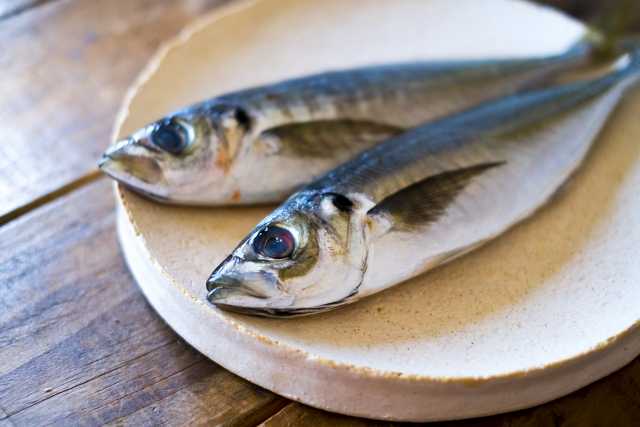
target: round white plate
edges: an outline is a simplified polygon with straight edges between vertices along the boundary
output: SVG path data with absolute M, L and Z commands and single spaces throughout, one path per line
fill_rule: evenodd
M 621 104 L 573 182 L 540 213 L 483 248 L 444 267 L 348 307 L 317 316 L 288 320 L 261 319 L 220 311 L 206 302 L 205 281 L 211 271 L 271 208 L 199 209 L 161 206 L 119 188 L 119 234 L 128 264 L 149 301 L 166 321 L 194 347 L 229 370 L 278 394 L 327 410 L 372 418 L 404 420 L 441 420 L 485 415 L 539 404 L 575 390 L 621 367 L 640 352 L 640 267 L 638 253 L 640 238 L 640 100 L 637 92 Z M 553 11 L 526 3 L 503 0 L 482 1 L 366 0 L 266 0 L 255 4 L 239 3 L 202 19 L 159 53 L 131 91 L 115 133 L 122 135 L 169 111 L 202 98 L 253 85 L 327 69 L 410 59 L 523 56 L 563 51 L 584 31 L 581 26 Z

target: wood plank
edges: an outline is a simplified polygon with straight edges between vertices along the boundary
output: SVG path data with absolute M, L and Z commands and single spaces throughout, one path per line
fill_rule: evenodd
M 0 83 L 0 118 L 3 124 L 0 130 L 0 223 L 17 216 L 10 213 L 96 170 L 97 158 L 108 143 L 114 118 L 126 89 L 161 42 L 175 34 L 189 21 L 224 1 L 220 0 L 202 0 L 183 2 L 168 0 L 100 0 L 84 1 L 58 0 L 52 1 L 6 20 L 0 26 L 0 65 L 2 72 Z
M 537 407 L 496 416 L 451 422 L 429 424 L 433 426 L 460 427 L 500 427 L 577 426 L 601 426 L 636 427 L 640 418 L 640 356 L 630 364 L 613 374 L 567 396 Z M 368 420 L 338 415 L 316 409 L 297 403 L 291 403 L 263 423 L 262 427 L 309 426 L 319 427 L 366 426 L 391 426 L 402 424 Z
M 279 409 L 285 401 L 236 377 L 203 358 L 171 332 L 145 302 L 129 276 L 117 250 L 109 186 L 102 180 L 0 228 L 0 427 L 51 423 L 95 425 L 103 423 L 140 425 L 175 424 L 253 424 Z M 218 3 L 214 0 L 176 2 L 169 0 L 97 0 L 87 1 L 51 0 L 45 5 L 5 20 L 0 24 L 0 65 L 3 69 L 0 90 L 0 116 L 3 120 L 0 149 L 0 218 L 14 218 L 11 212 L 23 213 L 52 200 L 51 190 L 60 196 L 79 187 L 73 182 L 94 172 L 94 162 L 107 141 L 113 117 L 125 89 L 159 43 L 194 16 Z M 616 382 L 593 394 L 594 385 L 557 402 L 509 415 L 450 425 L 499 425 L 545 425 L 554 422 L 570 425 L 623 425 L 640 418 L 638 401 L 640 377 L 637 359 Z M 331 426 L 345 421 L 369 426 L 372 422 L 329 414 L 292 403 L 266 423 L 271 426 L 298 420 L 332 421 Z M 0 6 L 36 4 L 38 0 L 9 0 Z
M 101 180 L 30 213 L 0 228 L 0 406 L 6 415 L 0 415 L 0 423 L 22 426 L 50 424 L 95 425 L 108 423 L 142 425 L 173 424 L 238 424 L 261 421 L 283 406 L 284 400 L 237 377 L 206 359 L 176 336 L 148 305 L 127 271 L 117 245 L 114 220 L 114 206 L 110 182 Z

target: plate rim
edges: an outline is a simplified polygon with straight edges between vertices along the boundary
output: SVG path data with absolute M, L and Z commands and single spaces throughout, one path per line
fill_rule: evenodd
M 306 351 L 272 339 L 240 324 L 216 310 L 210 310 L 204 302 L 194 297 L 191 292 L 177 283 L 151 255 L 135 222 L 130 216 L 127 208 L 126 191 L 120 184 L 114 183 L 116 202 L 118 240 L 128 267 L 147 300 L 164 321 L 181 337 L 208 358 L 235 374 L 288 399 L 321 409 L 353 416 L 395 421 L 438 421 L 462 419 L 492 415 L 531 407 L 553 400 L 579 389 L 623 367 L 640 353 L 640 328 L 637 323 L 586 352 L 542 366 L 495 375 L 472 377 L 437 377 L 379 370 L 374 368 L 341 362 L 314 355 Z M 261 378 L 260 374 L 233 363 L 214 356 L 196 342 L 198 338 L 179 332 L 174 319 L 167 315 L 169 311 L 148 294 L 150 288 L 166 285 L 195 307 L 200 307 L 221 324 L 225 333 L 240 334 L 256 349 L 271 355 L 266 371 L 272 372 L 284 362 L 291 371 L 302 372 L 306 369 L 315 370 L 311 383 L 324 383 L 326 387 L 298 394 L 289 387 Z M 390 410 L 352 400 L 355 406 L 346 406 L 322 390 L 337 385 L 331 381 L 338 377 L 345 387 L 357 388 L 355 382 L 367 384 L 367 397 L 384 398 L 389 392 L 386 387 L 409 397 L 411 412 L 405 407 Z M 132 257 L 132 250 L 140 250 L 148 266 L 164 279 L 164 283 L 142 284 L 139 278 L 141 267 Z M 417 403 L 428 404 L 430 398 L 436 398 L 446 395 L 456 409 L 433 406 L 420 407 Z M 529 394 L 529 398 L 511 397 L 512 401 L 493 397 L 505 394 L 514 395 L 516 390 Z M 469 405 L 469 398 L 492 401 L 492 405 Z M 531 393 L 535 386 L 548 389 L 547 393 Z M 247 347 L 245 343 L 228 341 L 232 345 Z M 494 389 L 496 385 L 506 387 L 503 391 Z M 464 407 L 454 406 L 464 402 Z M 568 381 L 577 375 L 577 380 Z M 455 393 L 456 399 L 448 394 Z
M 338 371 L 346 375 L 364 378 L 378 382 L 385 381 L 408 385 L 423 385 L 427 384 L 449 387 L 461 386 L 474 388 L 507 382 L 520 384 L 521 380 L 531 380 L 564 371 L 571 371 L 582 364 L 604 359 L 620 350 L 625 350 L 627 355 L 603 374 L 593 378 L 589 378 L 578 384 L 534 401 L 486 412 L 477 412 L 460 416 L 407 418 L 374 413 L 373 418 L 403 421 L 449 420 L 488 415 L 533 406 L 559 397 L 584 386 L 624 366 L 640 353 L 640 318 L 627 328 L 581 352 L 546 364 L 491 375 L 469 376 L 434 376 L 377 369 L 367 366 L 342 362 L 319 356 L 264 335 L 252 328 L 242 325 L 234 319 L 215 310 L 208 310 L 213 317 L 247 338 L 254 340 L 260 345 L 282 355 L 295 355 L 320 368 Z M 134 98 L 160 66 L 163 60 L 171 50 L 187 42 L 192 36 L 225 17 L 245 10 L 264 0 L 238 0 L 224 5 L 195 20 L 177 35 L 162 44 L 126 92 L 112 128 L 111 141 L 115 140 L 129 112 L 129 106 Z M 130 257 L 123 245 L 124 233 L 123 220 L 130 226 L 136 243 L 143 251 L 146 261 L 178 292 L 196 304 L 205 305 L 188 290 L 177 282 L 152 255 L 127 203 L 127 191 L 122 185 L 114 183 L 119 241 L 129 268 L 135 277 L 135 273 L 130 261 Z M 253 378 L 248 378 L 259 385 L 293 400 L 323 409 L 357 416 L 372 417 L 372 413 L 351 412 L 344 409 L 309 401 Z M 163 314 L 161 309 L 152 303 L 152 305 L 164 320 L 175 330 L 174 325 Z M 236 369 L 213 359 L 227 369 L 243 377 L 249 377 Z M 178 334 L 208 357 L 207 353 L 193 344 L 190 337 Z M 636 348 L 625 347 L 630 340 Z M 144 288 L 138 283 L 148 301 Z M 547 8 L 541 5 L 530 5 L 536 7 Z

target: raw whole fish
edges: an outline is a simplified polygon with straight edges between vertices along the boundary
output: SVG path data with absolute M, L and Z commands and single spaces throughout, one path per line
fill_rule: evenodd
M 322 73 L 231 93 L 186 108 L 148 125 L 108 149 L 99 163 L 103 171 L 129 187 L 160 201 L 182 204 L 217 205 L 280 202 L 302 186 L 355 155 L 388 138 L 427 121 L 469 108 L 481 102 L 546 83 L 558 74 L 588 62 L 592 48 L 588 42 L 582 40 L 563 54 L 540 58 L 466 61 L 401 63 Z
M 300 190 L 264 219 L 214 271 L 207 282 L 208 300 L 219 307 L 251 314 L 276 317 L 312 314 L 337 307 L 390 287 L 462 255 L 499 235 L 543 206 L 579 166 L 606 120 L 623 95 L 640 78 L 640 54 L 635 52 L 622 58 L 622 62 L 600 77 L 509 96 L 427 124 L 390 139 L 356 156 Z

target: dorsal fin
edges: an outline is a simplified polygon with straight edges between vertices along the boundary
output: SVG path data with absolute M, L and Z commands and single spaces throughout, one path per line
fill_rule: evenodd
M 488 162 L 467 167 L 443 172 L 426 178 L 411 185 L 387 197 L 367 212 L 369 216 L 383 215 L 392 218 L 391 228 L 397 230 L 407 230 L 436 221 L 446 210 L 460 192 L 477 176 L 492 168 L 502 165 L 505 162 Z
M 341 120 L 320 120 L 279 126 L 264 131 L 261 135 L 277 139 L 276 140 L 278 154 L 288 154 L 298 157 L 341 158 L 348 154 L 359 152 L 366 148 L 404 131 L 403 128 L 387 124 L 363 120 L 339 119 Z

